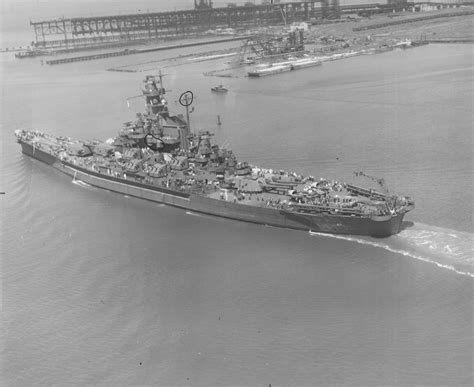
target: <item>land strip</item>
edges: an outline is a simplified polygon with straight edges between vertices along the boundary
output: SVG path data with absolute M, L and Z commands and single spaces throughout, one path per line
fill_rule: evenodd
M 389 21 L 383 23 L 371 24 L 353 28 L 353 31 L 363 31 L 365 30 L 382 28 L 394 25 L 402 24 L 411 23 L 433 19 L 451 17 L 466 16 L 474 14 L 474 10 L 462 10 L 464 11 L 451 12 L 447 12 L 435 13 L 431 15 L 425 15 L 421 17 L 407 17 L 400 19 Z

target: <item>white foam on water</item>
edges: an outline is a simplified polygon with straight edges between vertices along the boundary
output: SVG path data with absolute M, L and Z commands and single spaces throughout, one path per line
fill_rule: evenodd
M 188 211 L 185 212 L 185 214 L 201 218 L 209 219 L 215 221 L 228 221 L 228 219 L 222 217 L 210 215 L 202 213 L 200 213 L 188 210 Z
M 434 254 L 438 255 L 442 258 L 447 258 L 452 260 L 456 263 L 461 263 L 466 264 L 474 261 L 474 235 L 470 233 L 441 228 L 429 225 L 417 223 L 412 227 L 402 231 L 394 237 L 425 253 L 429 251 Z
M 89 185 L 89 184 L 79 180 L 74 180 L 76 179 L 72 180 L 72 183 L 79 186 L 86 187 L 91 187 L 91 185 Z
M 264 227 L 273 228 L 278 229 L 276 228 L 280 228 L 279 227 L 271 225 L 265 224 Z
M 209 215 L 198 213 L 191 211 L 186 211 L 185 213 L 188 215 L 196 217 L 210 219 L 215 221 L 220 219 L 220 218 Z
M 212 217 L 197 213 L 190 211 L 188 211 L 184 212 L 188 215 L 199 217 L 208 218 L 212 218 Z
M 329 234 L 309 231 L 310 235 L 316 235 L 334 238 L 385 249 L 385 250 L 426 262 L 434 264 L 439 267 L 450 270 L 462 275 L 469 276 L 474 278 L 474 235 L 466 232 L 460 232 L 422 224 L 415 224 L 412 228 L 404 230 L 398 234 L 386 239 L 383 241 L 367 237 L 362 237 L 343 235 Z M 462 269 L 455 267 L 459 265 L 467 266 L 469 269 Z

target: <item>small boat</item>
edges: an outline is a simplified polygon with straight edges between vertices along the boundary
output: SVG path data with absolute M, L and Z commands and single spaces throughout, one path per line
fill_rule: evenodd
M 403 41 L 401 41 L 399 42 L 394 45 L 395 48 L 408 48 L 412 46 L 412 41 L 411 41 L 407 39 Z
M 44 53 L 43 51 L 36 49 L 30 49 L 30 48 L 25 51 L 22 51 L 15 53 L 15 57 L 19 59 L 30 58 L 35 57 L 41 55 L 45 54 Z
M 256 63 L 255 59 L 249 58 L 243 60 L 239 63 L 242 64 L 249 65 L 254 64 Z
M 211 91 L 221 93 L 227 93 L 228 91 L 229 90 L 222 85 L 218 85 L 218 86 L 213 87 L 212 86 Z

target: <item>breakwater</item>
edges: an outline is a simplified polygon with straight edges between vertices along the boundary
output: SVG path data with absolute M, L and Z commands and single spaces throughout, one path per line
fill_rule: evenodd
M 47 60 L 46 64 L 52 65 L 65 64 L 69 63 L 86 61 L 109 58 L 111 57 L 129 55 L 174 49 L 196 46 L 236 41 L 249 38 L 249 36 L 239 36 L 230 38 L 218 39 L 179 44 L 137 49 L 133 49 L 131 50 L 127 49 L 119 51 L 81 56 L 66 58 Z

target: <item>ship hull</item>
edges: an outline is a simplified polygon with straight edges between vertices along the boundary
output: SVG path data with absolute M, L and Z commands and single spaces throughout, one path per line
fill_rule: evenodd
M 200 213 L 264 225 L 323 233 L 361 235 L 384 237 L 398 233 L 401 229 L 404 213 L 393 216 L 388 216 L 375 218 L 329 214 L 314 214 L 300 213 L 274 208 L 260 207 L 220 200 L 200 195 L 171 190 L 167 188 L 144 184 L 124 178 L 101 174 L 60 160 L 46 151 L 34 147 L 30 144 L 20 141 L 23 153 L 47 164 L 76 179 L 97 187 L 111 191 Z
M 19 141 L 20 144 L 22 148 L 22 152 L 27 155 L 34 158 L 39 160 L 49 165 L 51 165 L 57 162 L 57 158 L 53 155 L 52 156 L 49 152 L 45 151 L 38 147 L 34 147 L 34 146 L 28 143 L 21 141 Z

